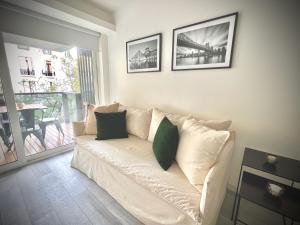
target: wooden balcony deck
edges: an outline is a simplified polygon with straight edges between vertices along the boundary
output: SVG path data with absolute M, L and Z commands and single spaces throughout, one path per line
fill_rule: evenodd
M 0 166 L 8 163 L 16 161 L 16 154 L 14 150 L 12 151 L 7 152 L 7 148 L 6 147 L 3 143 L 1 139 L 0 148 Z M 11 148 L 14 149 L 14 146 Z
M 45 151 L 51 151 L 51 149 L 57 148 L 57 147 L 65 145 L 70 144 L 73 142 L 73 137 L 72 124 L 70 123 L 63 123 L 62 126 L 64 131 L 64 135 L 58 132 L 55 126 L 56 125 L 51 125 L 47 126 L 45 141 L 47 148 L 47 149 L 44 148 L 36 137 L 32 135 L 27 137 L 24 144 L 25 155 L 28 156 L 39 153 Z M 0 165 L 1 165 L 16 161 L 16 154 L 14 149 L 14 145 L 12 148 L 13 150 L 8 152 L 6 147 L 3 143 L 1 139 L 0 142 Z
M 73 137 L 72 124 L 70 123 L 62 123 L 62 127 L 64 131 L 64 135 L 58 132 L 58 131 L 55 126 L 56 125 L 51 125 L 47 126 L 46 131 L 45 141 L 47 149 L 46 149 L 42 146 L 40 142 L 35 136 L 27 137 L 25 141 L 25 155 L 27 156 L 39 153 L 40 152 L 47 151 L 58 147 L 61 146 L 69 144 L 73 142 Z

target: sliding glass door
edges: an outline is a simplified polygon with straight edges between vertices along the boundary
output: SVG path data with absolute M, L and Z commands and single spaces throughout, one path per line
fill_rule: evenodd
M 7 40 L 2 44 L 4 48 L 9 75 L 5 77 L 11 80 L 9 93 L 13 93 L 12 104 L 14 112 L 16 116 L 15 123 L 15 130 L 18 134 L 19 149 L 15 145 L 9 122 L 9 114 L 6 109 L 4 95 L 0 93 L 0 115 L 4 118 L 0 125 L 1 143 L 0 156 L 0 165 L 15 161 L 19 158 L 23 158 L 24 163 L 29 160 L 49 155 L 73 148 L 73 138 L 72 121 L 80 121 L 84 119 L 84 103 L 95 103 L 95 84 L 94 80 L 95 74 L 95 66 L 91 51 L 54 43 L 45 42 L 38 40 L 29 43 L 26 39 L 18 38 L 14 38 L 14 43 Z M 17 148 L 19 154 L 15 153 Z
M 82 111 L 83 107 L 80 91 L 80 84 L 78 71 L 77 52 L 77 48 L 61 47 L 57 49 L 52 49 L 40 47 L 34 47 L 20 43 L 13 43 L 5 42 L 5 47 L 13 88 L 15 94 L 16 110 L 18 111 L 20 128 L 24 145 L 25 156 L 30 156 L 36 154 L 70 145 L 73 143 L 72 128 L 71 122 L 83 119 Z
M 21 140 L 21 135 L 19 127 L 19 118 L 15 108 L 15 102 L 12 90 L 12 85 L 10 79 L 8 66 L 3 39 L 2 33 L 0 33 L 0 172 L 25 164 L 25 157 Z
M 0 166 L 3 165 L 17 161 L 17 158 L 16 149 L 12 132 L 11 127 L 10 119 L 8 109 L 6 104 L 6 100 L 4 95 L 3 90 L 2 80 L 0 78 Z

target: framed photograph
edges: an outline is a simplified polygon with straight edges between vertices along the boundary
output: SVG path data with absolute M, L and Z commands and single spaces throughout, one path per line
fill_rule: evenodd
M 230 68 L 231 64 L 233 47 L 235 34 L 235 30 L 238 13 L 231 14 L 201 22 L 182 27 L 177 28 L 173 30 L 172 64 L 172 70 L 190 70 L 201 69 L 224 68 Z
M 161 71 L 161 50 L 162 34 L 158 33 L 153 35 L 134 40 L 126 42 L 126 46 L 127 68 L 127 73 L 151 72 L 157 72 Z

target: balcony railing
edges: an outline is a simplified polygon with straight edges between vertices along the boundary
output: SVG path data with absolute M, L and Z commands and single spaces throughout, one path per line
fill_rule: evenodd
M 39 104 L 45 106 L 46 109 L 36 110 L 34 114 L 36 127 L 39 127 L 38 123 L 42 118 L 43 115 L 50 114 L 57 103 L 62 106 L 59 114 L 59 118 L 63 130 L 63 134 L 56 129 L 55 125 L 51 125 L 47 127 L 47 131 L 44 140 L 46 146 L 43 146 L 41 142 L 33 135 L 28 136 L 24 141 L 24 148 L 26 156 L 32 155 L 40 152 L 56 148 L 60 146 L 71 144 L 73 141 L 72 127 L 70 122 L 83 120 L 84 116 L 82 97 L 80 93 L 66 92 L 40 92 L 38 93 L 15 93 L 15 99 L 16 103 L 31 104 Z M 16 160 L 15 148 L 14 144 L 11 148 L 12 151 L 8 151 L 8 147 L 4 144 L 2 138 L 0 141 L 0 165 L 8 163 Z M 4 94 L 0 94 L 3 103 L 5 101 L 3 95 Z M 9 131 L 6 135 L 12 135 Z M 11 128 L 6 128 L 9 130 Z
M 35 110 L 35 120 L 38 121 L 44 116 L 51 115 L 51 113 L 57 103 L 62 106 L 59 115 L 60 120 L 64 135 L 63 135 L 56 129 L 54 125 L 49 126 L 46 128 L 47 130 L 44 140 L 46 147 L 45 149 L 41 143 L 36 137 L 32 136 L 26 139 L 24 145 L 25 155 L 27 156 L 35 154 L 43 151 L 53 149 L 65 145 L 73 143 L 72 127 L 70 122 L 75 121 L 79 121 L 84 118 L 84 114 L 82 97 L 80 93 L 68 92 L 39 92 L 37 93 L 16 93 L 15 96 L 16 103 L 31 104 L 40 104 L 47 107 L 47 109 L 39 110 Z
M 83 120 L 84 116 L 83 104 L 82 99 L 81 93 L 67 92 L 37 92 L 35 93 L 15 93 L 15 99 L 16 103 L 31 104 L 37 104 L 35 103 L 42 104 L 48 108 L 44 110 L 44 114 L 50 114 L 53 107 L 56 103 L 60 103 L 62 106 L 61 117 L 66 124 L 72 121 L 78 121 Z M 42 116 L 42 112 L 37 112 L 35 116 L 36 116 L 38 120 Z

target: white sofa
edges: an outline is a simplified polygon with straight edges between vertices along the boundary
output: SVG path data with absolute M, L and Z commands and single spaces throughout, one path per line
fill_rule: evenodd
M 231 156 L 233 151 L 234 141 L 234 132 L 230 132 L 230 137 L 227 141 L 218 157 L 217 163 L 211 168 L 205 178 L 204 184 L 196 188 L 189 182 L 175 161 L 167 171 L 162 170 L 155 158 L 152 148 L 152 142 L 147 141 L 133 135 L 129 135 L 129 138 L 100 141 L 95 140 L 95 135 L 84 135 L 85 126 L 84 122 L 74 122 L 75 146 L 74 153 L 71 165 L 81 171 L 105 190 L 127 210 L 144 224 L 149 225 L 215 225 L 226 191 Z

